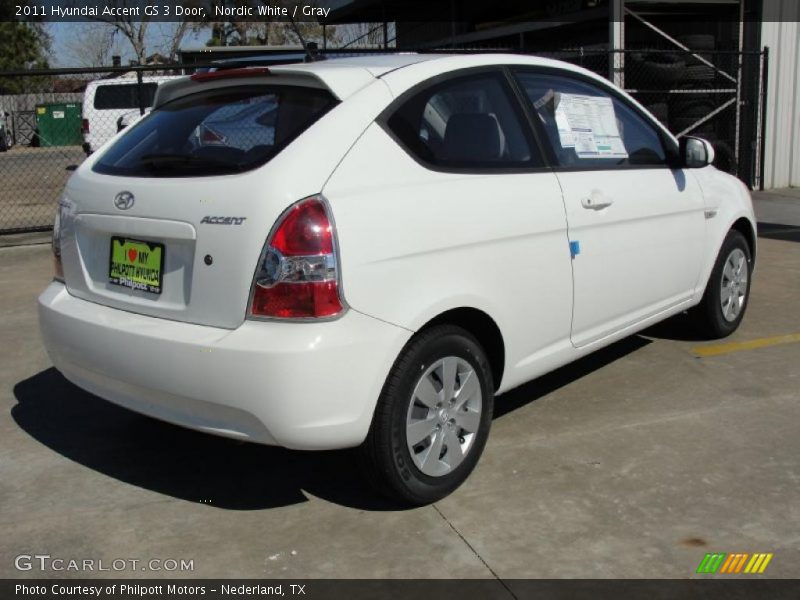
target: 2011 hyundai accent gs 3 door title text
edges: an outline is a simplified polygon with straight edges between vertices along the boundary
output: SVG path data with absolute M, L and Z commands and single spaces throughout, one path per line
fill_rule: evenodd
M 107 143 L 80 166 L 66 186 L 54 233 L 55 279 L 39 298 L 41 330 L 54 365 L 72 382 L 98 396 L 141 413 L 209 433 L 296 449 L 359 448 L 369 475 L 382 490 L 409 503 L 427 503 L 443 497 L 463 482 L 476 464 L 489 434 L 494 396 L 678 312 L 691 309 L 710 336 L 724 336 L 737 329 L 746 308 L 756 247 L 755 225 L 749 193 L 740 181 L 713 168 L 713 147 L 698 138 L 675 139 L 633 99 L 588 71 L 561 62 L 513 55 L 403 55 L 320 61 L 312 64 L 216 71 L 166 83 L 159 88 L 152 113 Z

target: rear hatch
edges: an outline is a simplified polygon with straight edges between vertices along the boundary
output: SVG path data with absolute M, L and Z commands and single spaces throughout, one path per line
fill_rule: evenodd
M 318 191 L 335 163 L 319 159 L 315 168 L 306 168 L 306 176 L 299 186 L 297 169 L 286 159 L 284 150 L 299 137 L 313 136 L 313 126 L 339 103 L 330 91 L 315 85 L 283 85 L 277 77 L 227 81 L 225 86 L 198 83 L 195 89 L 160 106 L 116 140 L 98 156 L 89 158 L 69 181 L 61 206 L 61 254 L 66 285 L 72 295 L 100 304 L 151 316 L 233 329 L 243 322 L 256 261 L 272 225 L 290 203 Z

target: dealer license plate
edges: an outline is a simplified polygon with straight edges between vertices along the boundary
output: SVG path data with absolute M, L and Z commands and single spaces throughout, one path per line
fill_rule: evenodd
M 135 240 L 113 236 L 111 240 L 109 268 L 109 283 L 156 294 L 162 293 L 163 273 L 165 254 L 165 244 Z

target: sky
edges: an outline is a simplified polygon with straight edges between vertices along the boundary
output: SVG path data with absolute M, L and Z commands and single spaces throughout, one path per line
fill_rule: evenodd
M 52 38 L 52 57 L 51 64 L 55 67 L 67 67 L 84 66 L 77 63 L 69 48 L 69 41 L 80 35 L 85 27 L 86 23 L 64 22 L 48 24 L 48 30 Z M 153 23 L 149 26 L 146 38 L 146 45 L 150 53 L 157 51 L 159 46 L 163 43 L 164 28 L 170 27 L 171 23 Z M 181 46 L 185 49 L 203 47 L 210 36 L 210 32 L 207 28 L 197 33 L 188 32 Z M 134 56 L 129 43 L 124 37 L 118 34 L 117 47 L 125 65 Z
M 58 67 L 69 67 L 80 66 L 72 55 L 68 46 L 70 40 L 80 37 L 82 29 L 86 27 L 87 22 L 55 21 L 50 20 L 47 25 L 52 38 L 52 50 L 51 65 Z M 149 54 L 155 53 L 164 42 L 164 28 L 168 28 L 174 24 L 166 22 L 152 22 L 149 27 L 146 39 L 146 46 Z M 206 27 L 198 32 L 188 32 L 180 46 L 184 49 L 204 47 L 210 36 L 210 28 Z M 134 56 L 129 43 L 123 36 L 118 34 L 117 48 L 125 65 Z M 323 5 L 335 9 L 354 0 L 324 0 Z M 37 0 L 36 4 L 40 4 L 49 6 L 63 4 L 63 0 Z
M 87 27 L 105 27 L 99 23 L 73 22 L 51 22 L 46 24 L 52 40 L 51 65 L 55 67 L 74 67 L 89 66 L 82 63 L 70 48 L 70 41 L 81 40 Z M 148 55 L 159 51 L 161 46 L 165 44 L 169 33 L 176 24 L 167 22 L 151 22 L 148 27 L 145 41 Z M 380 24 L 372 23 L 360 25 L 337 25 L 336 32 L 342 41 L 365 39 L 361 36 L 373 26 L 380 27 Z M 210 25 L 196 32 L 188 31 L 181 45 L 181 49 L 195 49 L 204 47 L 211 36 Z M 111 54 L 119 54 L 122 58 L 122 64 L 127 65 L 134 56 L 130 43 L 122 34 L 118 33 L 116 37 L 116 51 Z M 389 24 L 388 30 L 390 45 L 394 39 L 395 29 L 393 24 Z

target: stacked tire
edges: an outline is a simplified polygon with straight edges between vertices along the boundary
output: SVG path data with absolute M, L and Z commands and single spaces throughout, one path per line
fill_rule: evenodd
M 684 131 L 700 119 L 714 110 L 715 105 L 712 93 L 695 93 L 699 90 L 713 90 L 714 69 L 692 57 L 688 57 L 684 80 L 681 85 L 677 87 L 677 93 L 671 94 L 670 111 L 670 128 L 676 134 Z M 715 36 L 702 34 L 680 36 L 678 40 L 693 52 L 710 62 L 713 55 L 709 53 L 715 49 Z M 699 135 L 707 135 L 713 133 L 710 122 L 706 122 L 689 132 Z
M 668 104 L 663 101 L 651 100 L 649 101 L 645 101 L 645 106 L 652 115 L 664 125 L 668 124 L 669 111 Z
M 679 86 L 675 87 L 676 93 L 670 94 L 671 98 L 669 105 L 669 129 L 676 134 L 684 132 L 702 118 L 714 111 L 719 104 L 720 96 L 711 92 L 716 88 L 717 73 L 714 68 L 693 57 L 687 57 L 684 76 Z M 733 151 L 729 144 L 722 140 L 728 137 L 724 129 L 726 124 L 723 119 L 714 117 L 688 131 L 686 135 L 695 135 L 707 139 L 715 147 L 715 158 L 714 165 L 719 169 L 730 172 L 734 170 L 735 164 Z M 707 34 L 681 35 L 678 40 L 706 61 L 713 64 L 715 57 L 714 52 L 716 45 L 714 36 Z
M 644 52 L 634 52 L 629 55 L 626 66 L 626 82 L 629 87 L 647 90 L 671 89 L 678 85 L 683 77 L 686 65 L 684 60 L 679 54 L 667 52 Z M 639 99 L 655 118 L 668 126 L 670 109 L 662 94 L 642 94 Z
M 630 76 L 636 87 L 647 89 L 658 89 L 665 85 L 672 86 L 683 79 L 686 66 L 686 62 L 680 54 L 669 52 L 632 52 L 629 57 L 631 64 L 629 70 Z
M 670 104 L 670 129 L 677 134 L 684 131 L 695 123 L 701 118 L 707 115 L 714 110 L 715 106 L 711 93 L 702 93 L 702 90 L 711 90 L 711 84 L 700 81 L 695 82 L 688 82 L 678 86 L 672 96 Z M 690 132 L 697 134 L 705 134 L 712 133 L 710 121 L 707 121 Z
M 679 41 L 708 62 L 713 62 L 713 55 L 712 53 L 715 49 L 715 39 L 713 35 L 705 34 L 696 34 L 679 37 Z M 715 69 L 695 59 L 691 59 L 687 64 L 685 81 L 694 82 L 713 82 L 715 78 L 716 73 Z

